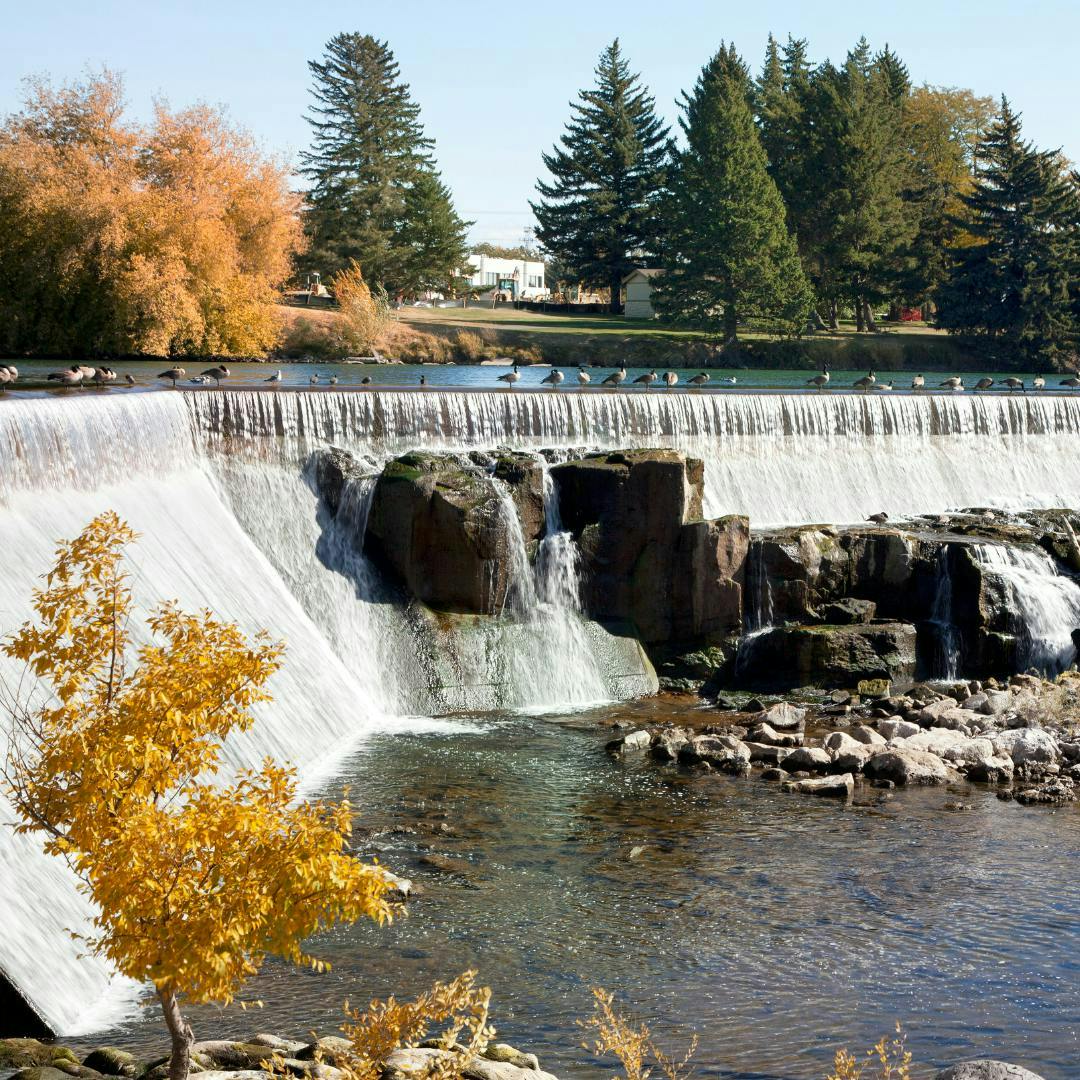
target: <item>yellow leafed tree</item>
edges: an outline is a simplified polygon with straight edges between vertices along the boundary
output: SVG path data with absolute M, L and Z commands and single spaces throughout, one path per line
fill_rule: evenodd
M 271 762 L 227 780 L 217 778 L 225 736 L 252 725 L 252 705 L 270 700 L 265 685 L 282 662 L 282 646 L 261 633 L 250 641 L 235 625 L 218 621 L 208 612 L 186 614 L 165 602 L 147 619 L 153 642 L 135 649 L 128 632 L 133 600 L 123 568 L 123 549 L 136 535 L 112 512 L 96 517 L 76 540 L 59 546 L 56 564 L 33 600 L 37 617 L 4 643 L 5 653 L 25 662 L 53 691 L 47 702 L 15 702 L 5 780 L 25 832 L 41 834 L 47 851 L 65 857 L 98 909 L 91 947 L 131 978 L 154 983 L 172 1039 L 171 1080 L 187 1077 L 193 1035 L 181 1012 L 182 1001 L 229 1003 L 268 954 L 323 966 L 303 952 L 303 940 L 331 922 L 389 918 L 388 884 L 381 870 L 349 854 L 350 804 L 297 803 L 294 771 Z

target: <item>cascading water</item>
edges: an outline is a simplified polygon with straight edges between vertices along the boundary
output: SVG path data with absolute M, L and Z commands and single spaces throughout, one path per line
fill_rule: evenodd
M 959 631 L 953 620 L 953 588 L 950 563 L 950 548 L 943 545 L 938 558 L 938 568 L 935 597 L 930 620 L 935 629 L 936 635 L 935 675 L 948 680 L 954 680 L 959 677 L 960 651 L 961 640 Z
M 1008 589 L 1011 609 L 1015 612 L 1021 644 L 1019 667 L 1032 667 L 1052 675 L 1064 670 L 1077 656 L 1071 633 L 1080 627 L 1080 583 L 1060 573 L 1052 558 L 1043 550 L 991 544 L 977 544 L 972 547 L 975 559 L 983 570 L 998 577 Z

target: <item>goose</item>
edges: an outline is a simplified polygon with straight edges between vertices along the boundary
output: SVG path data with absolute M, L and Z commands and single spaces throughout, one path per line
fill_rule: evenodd
M 1046 384 L 1046 380 L 1042 374 L 1039 374 L 1034 377 L 1032 385 L 1035 390 L 1043 390 Z
M 0 392 L 6 392 L 6 388 L 9 383 L 13 383 L 17 377 L 17 372 L 15 368 L 4 365 L 0 367 Z
M 511 372 L 498 376 L 498 381 L 506 383 L 509 389 L 512 389 L 514 384 L 520 381 L 521 377 L 517 364 L 514 364 Z
M 589 385 L 591 382 L 591 375 L 581 366 L 579 366 L 577 377 L 579 384 L 584 387 Z
M 361 385 L 370 385 L 372 381 L 371 376 L 364 376 L 361 380 Z
M 1002 381 L 1003 383 L 1010 391 L 1019 389 L 1026 393 L 1026 385 L 1022 379 L 1015 377 L 1008 377 Z
M 619 371 L 611 373 L 602 381 L 602 385 L 618 388 L 626 378 L 626 371 L 625 366 L 621 366 Z
M 820 390 L 826 387 L 830 380 L 830 374 L 827 364 L 822 367 L 822 372 L 807 381 L 807 385 L 813 386 L 817 389 Z
M 917 374 L 912 380 L 911 387 L 913 391 L 923 389 L 925 385 L 925 380 L 923 374 Z
M 702 372 L 688 380 L 689 385 L 699 388 L 705 385 L 710 380 L 710 376 L 706 372 Z
M 264 382 L 271 383 L 276 387 L 282 380 L 282 373 L 279 368 L 275 373 L 264 380 Z
M 730 376 L 720 380 L 723 382 L 730 385 L 737 385 L 737 376 Z
M 337 375 L 331 375 L 328 381 L 330 385 L 337 385 L 339 380 Z
M 229 377 L 231 373 L 225 365 L 223 364 L 205 370 L 201 373 L 203 377 L 214 380 L 216 386 L 220 388 L 220 383 L 221 379 Z
M 314 372 L 309 378 L 309 385 L 314 385 L 318 384 L 319 380 L 319 376 L 318 372 Z
M 557 369 L 553 369 L 548 376 L 541 380 L 542 384 L 550 384 L 555 390 L 564 379 L 564 375 L 563 372 Z
M 939 384 L 939 388 L 944 388 L 956 391 L 957 390 L 964 391 L 964 385 L 962 377 L 956 376 L 952 376 Z
M 425 374 L 421 374 L 419 380 L 419 384 L 422 388 L 427 385 L 427 380 Z
M 105 367 L 95 367 L 91 380 L 99 387 L 107 383 L 115 380 L 116 376 L 112 369 Z
M 55 381 L 67 386 L 81 385 L 84 377 L 81 368 L 75 365 L 69 368 L 50 373 L 46 378 L 50 381 Z
M 184 368 L 177 366 L 160 373 L 156 378 L 163 379 L 167 379 L 171 380 L 174 390 L 178 380 L 182 378 L 186 373 Z
M 647 391 L 658 378 L 657 372 L 653 369 L 648 373 L 640 375 L 633 380 L 634 384 L 643 384 Z
M 867 520 L 876 524 L 885 524 L 888 520 L 888 515 L 884 512 L 879 512 L 869 516 Z
M 988 377 L 983 377 L 976 383 L 973 389 L 976 391 L 984 391 L 990 389 L 993 384 L 993 379 Z
M 125 375 L 125 380 L 128 386 L 132 386 L 136 385 L 136 381 L 133 375 L 129 373 Z
M 84 365 L 80 365 L 78 369 L 82 374 L 84 384 L 89 381 L 93 380 L 96 368 Z
M 680 381 L 677 372 L 668 370 L 663 376 L 663 380 L 668 389 L 673 387 Z
M 206 385 L 211 382 L 211 378 L 208 376 L 200 375 L 189 380 L 189 383 L 196 385 Z
M 1075 389 L 1076 388 L 1080 388 L 1080 377 L 1074 375 L 1059 382 L 1059 386 L 1062 386 Z
M 893 380 L 887 383 L 877 384 L 876 389 L 879 391 L 891 391 L 894 389 L 894 385 Z
M 867 375 L 856 381 L 853 385 L 853 388 L 860 389 L 864 392 L 868 391 L 876 384 L 876 375 L 872 369 Z

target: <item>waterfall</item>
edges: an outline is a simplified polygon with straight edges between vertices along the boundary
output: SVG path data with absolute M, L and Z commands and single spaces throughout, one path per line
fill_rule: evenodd
M 930 620 L 936 631 L 937 654 L 935 658 L 935 673 L 940 677 L 951 681 L 959 678 L 960 647 L 960 633 L 953 621 L 953 588 L 950 561 L 950 547 L 943 544 L 938 557 L 936 589 Z
M 1061 573 L 1048 553 L 1039 549 L 991 544 L 977 544 L 972 547 L 975 559 L 983 570 L 996 576 L 1005 584 L 1018 623 L 1021 642 L 1018 666 L 1024 669 L 1032 667 L 1052 675 L 1059 673 L 1075 660 L 1077 655 L 1071 633 L 1080 627 L 1080 583 Z
M 1053 394 L 1005 396 L 879 394 L 590 392 L 570 393 L 403 391 L 305 393 L 238 391 L 184 394 L 198 429 L 209 440 L 273 444 L 286 454 L 292 446 L 301 456 L 327 441 L 366 453 L 391 454 L 418 447 L 458 450 L 511 444 L 519 449 L 673 447 L 703 459 L 706 467 L 705 515 L 748 514 L 755 527 L 820 522 L 857 522 L 880 510 L 895 518 L 977 505 L 1010 509 L 1080 505 L 1080 473 L 1074 468 L 1074 450 L 1080 431 L 1080 397 Z

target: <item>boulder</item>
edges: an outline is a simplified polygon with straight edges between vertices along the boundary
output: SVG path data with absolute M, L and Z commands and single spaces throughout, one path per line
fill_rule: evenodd
M 546 530 L 546 517 L 544 499 L 544 470 L 540 460 L 531 454 L 501 450 L 496 456 L 492 473 L 496 480 L 507 488 L 517 511 L 525 542 L 542 539 Z
M 525 1053 L 505 1043 L 490 1044 L 484 1051 L 482 1057 L 490 1061 L 507 1063 L 522 1069 L 539 1070 L 539 1061 L 535 1054 Z
M 902 749 L 898 747 L 891 747 L 869 757 L 863 771 L 872 779 L 889 781 L 897 785 L 935 785 L 947 783 L 953 777 L 942 759 L 926 751 Z
M 245 1041 L 249 1044 L 267 1046 L 287 1056 L 295 1055 L 308 1044 L 302 1041 L 283 1039 L 273 1034 L 260 1032 L 253 1035 Z M 383 876 L 389 880 L 393 881 L 400 892 L 407 894 L 409 890 L 398 887 L 398 883 L 407 886 L 412 884 L 405 879 L 398 878 L 383 867 Z
M 994 755 L 970 764 L 967 769 L 967 778 L 972 781 L 994 784 L 1010 783 L 1014 775 L 1014 767 L 1011 757 Z
M 318 1038 L 314 1043 L 306 1045 L 295 1054 L 299 1060 L 313 1060 L 317 1057 L 324 1062 L 332 1066 L 348 1062 L 353 1053 L 352 1043 L 347 1039 L 340 1036 L 326 1036 Z
M 900 739 L 907 739 L 919 733 L 922 729 L 919 724 L 897 718 L 882 719 L 878 724 L 878 731 L 885 740 Z
M 730 736 L 702 735 L 694 738 L 679 751 L 679 761 L 685 764 L 706 763 L 713 767 L 723 771 L 737 774 L 746 770 L 750 763 L 750 752 L 741 741 Z
M 921 730 L 917 733 L 899 740 L 894 741 L 892 745 L 901 745 L 903 749 L 926 751 L 935 754 L 940 757 L 944 757 L 947 750 L 972 741 L 963 733 L 952 729 L 935 728 L 927 730 Z M 993 752 L 992 746 L 986 741 L 986 757 Z
M 591 455 L 553 467 L 561 519 L 578 540 L 584 564 L 583 599 L 585 609 L 593 618 L 629 620 L 645 643 L 696 642 L 712 643 L 741 630 L 744 568 L 749 542 L 748 519 L 735 516 L 702 522 L 703 463 L 671 450 L 639 450 Z
M 832 764 L 832 757 L 827 750 L 819 747 L 797 747 L 784 760 L 783 765 L 786 771 L 791 772 L 805 771 L 812 772 L 823 772 L 828 770 Z
M 72 1050 L 64 1046 L 43 1042 L 33 1038 L 9 1038 L 0 1040 L 0 1069 L 13 1069 L 37 1066 L 48 1066 L 57 1061 L 63 1061 L 73 1065 L 79 1065 L 78 1059 Z
M 781 790 L 814 795 L 821 797 L 826 797 L 850 799 L 854 792 L 854 777 L 849 773 L 826 777 L 782 782 Z
M 791 749 L 776 745 L 751 742 L 744 743 L 750 754 L 751 762 L 775 767 L 779 765 L 792 753 Z
M 316 490 L 333 514 L 337 515 L 341 505 L 344 493 L 349 484 L 354 482 L 369 474 L 370 466 L 354 457 L 349 451 L 339 448 L 332 447 L 320 449 L 313 454 L 309 466 L 314 478 Z
M 99 1073 L 112 1076 L 134 1077 L 137 1069 L 137 1060 L 132 1053 L 113 1047 L 99 1047 L 90 1052 L 83 1060 L 83 1065 Z
M 986 1059 L 961 1063 L 942 1070 L 935 1074 L 934 1080 L 1043 1080 L 1040 1076 L 1018 1065 Z
M 269 1061 L 278 1051 L 271 1047 L 264 1045 L 222 1040 L 196 1042 L 192 1047 L 192 1052 L 208 1063 L 208 1067 L 227 1070 L 259 1070 L 263 1062 Z
M 801 744 L 802 740 L 801 734 L 795 733 L 779 733 L 769 724 L 764 722 L 754 726 L 749 732 L 748 737 L 753 742 L 779 747 L 793 747 Z
M 1035 728 L 1020 728 L 993 734 L 992 742 L 996 753 L 1010 757 L 1015 766 L 1030 763 L 1055 763 L 1060 756 L 1057 741 L 1049 732 Z
M 501 613 L 507 600 L 521 540 L 520 523 L 509 519 L 505 500 L 490 478 L 476 467 L 452 457 L 415 452 L 388 462 L 376 483 L 365 535 L 365 549 L 418 599 L 436 610 L 489 615 Z
M 990 689 L 984 692 L 986 701 L 982 708 L 983 713 L 993 716 L 1000 716 L 1009 709 L 1012 703 L 1012 695 L 1007 691 Z
M 870 623 L 876 615 L 877 606 L 874 601 L 849 597 L 823 605 L 818 612 L 823 622 L 835 625 L 853 625 Z
M 608 751 L 615 754 L 648 750 L 652 742 L 652 737 L 649 731 L 640 729 L 608 744 Z
M 856 687 L 856 692 L 860 697 L 869 699 L 888 698 L 892 689 L 890 680 L 884 679 L 866 679 L 860 681 Z
M 46 1065 L 26 1067 L 12 1074 L 9 1080 L 71 1080 L 71 1076 L 84 1076 L 89 1080 L 100 1075 L 81 1066 L 63 1062 L 53 1066 Z M 66 1064 L 66 1068 L 59 1067 L 60 1064 Z
M 866 725 L 859 724 L 852 727 L 847 732 L 852 739 L 866 745 L 875 746 L 883 746 L 887 742 L 887 738 L 878 732 Z
M 738 681 L 747 688 L 784 690 L 802 686 L 851 687 L 866 679 L 909 681 L 914 676 L 916 656 L 916 631 L 913 625 L 902 623 L 875 623 L 867 625 L 834 626 L 828 625 L 775 627 L 747 640 L 737 662 L 736 673 Z
M 680 750 L 690 742 L 690 736 L 688 732 L 680 728 L 662 729 L 654 735 L 651 744 L 651 754 L 660 761 L 672 761 L 677 760 Z
M 426 1077 L 432 1073 L 433 1068 L 457 1056 L 450 1051 L 434 1048 L 417 1047 L 396 1049 L 387 1059 L 384 1072 L 384 1080 L 403 1080 L 407 1078 Z M 465 1063 L 453 1062 L 465 1080 L 556 1080 L 552 1075 L 530 1065 L 523 1067 L 510 1061 L 490 1060 L 484 1057 L 477 1057 Z M 533 1055 L 522 1055 L 524 1059 Z
M 804 727 L 807 713 L 807 709 L 785 702 L 779 702 L 768 707 L 763 710 L 760 717 L 761 722 L 780 732 L 801 731 Z

